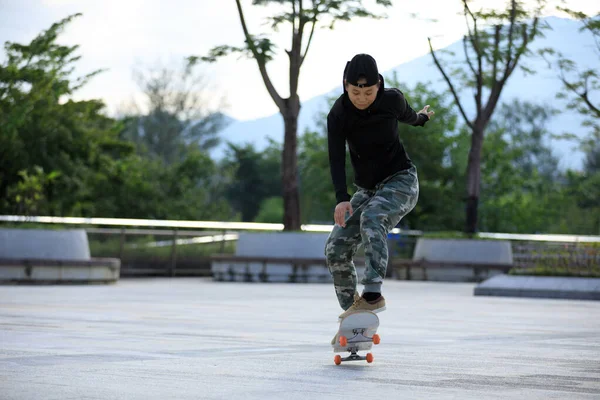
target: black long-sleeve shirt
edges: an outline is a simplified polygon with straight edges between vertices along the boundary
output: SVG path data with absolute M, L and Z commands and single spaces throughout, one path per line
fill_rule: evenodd
M 329 161 L 331 174 L 336 195 L 337 203 L 351 200 L 347 190 L 345 169 L 346 141 L 348 146 L 355 177 L 354 181 L 360 188 L 373 189 L 379 183 L 396 172 L 410 168 L 412 164 L 398 136 L 398 121 L 415 126 L 422 126 L 430 119 L 424 114 L 417 114 L 408 103 L 400 89 L 385 89 L 383 78 L 380 75 L 381 83 L 376 99 L 367 110 L 358 110 L 351 102 L 346 91 L 336 101 L 327 116 Z

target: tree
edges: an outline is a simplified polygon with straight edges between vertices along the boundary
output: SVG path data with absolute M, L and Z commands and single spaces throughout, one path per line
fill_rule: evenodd
M 549 106 L 514 100 L 512 103 L 502 103 L 494 117 L 490 122 L 483 147 L 482 176 L 481 226 L 489 231 L 524 233 L 546 232 L 563 211 L 564 201 L 557 201 L 565 181 L 557 168 L 558 158 L 553 154 L 548 140 L 552 137 L 546 126 L 554 112 Z
M 165 219 L 200 220 L 222 220 L 231 218 L 231 210 L 224 196 L 225 189 L 222 179 L 217 178 L 218 168 L 210 157 L 198 149 L 189 149 L 184 159 L 167 164 L 159 158 L 136 154 L 120 159 L 99 170 L 93 179 L 89 180 L 88 210 L 92 215 L 100 217 Z
M 551 48 L 546 48 L 539 51 L 549 63 L 549 66 L 558 70 L 558 75 L 564 86 L 571 95 L 571 101 L 569 106 L 587 116 L 591 115 L 596 120 L 592 123 L 597 124 L 600 117 L 600 104 L 595 93 L 600 92 L 600 73 L 597 67 L 589 68 L 583 68 L 568 58 L 563 54 Z M 598 57 L 600 63 L 600 13 L 594 16 L 589 16 L 582 12 L 574 11 L 567 8 L 556 7 L 582 23 L 581 31 L 587 31 L 592 34 L 596 46 L 593 50 Z M 559 97 L 567 97 L 567 94 L 559 94 Z M 592 124 L 589 119 L 587 124 Z
M 539 51 L 542 56 L 548 63 L 549 68 L 558 71 L 557 75 L 563 84 L 566 91 L 558 93 L 556 97 L 560 99 L 569 99 L 567 107 L 583 115 L 582 125 L 590 127 L 592 131 L 591 136 L 580 141 L 581 148 L 586 155 L 587 163 L 594 162 L 596 155 L 594 148 L 600 135 L 600 102 L 598 101 L 600 93 L 600 74 L 595 67 L 586 68 L 577 64 L 562 53 L 552 48 L 544 48 Z M 600 13 L 592 17 L 580 12 L 561 7 L 557 8 L 573 18 L 579 20 L 582 24 L 580 31 L 588 31 L 593 36 L 595 48 L 591 49 L 595 52 L 600 63 Z
M 597 217 L 589 219 L 594 223 L 591 233 L 596 234 L 600 234 L 600 130 L 596 129 L 592 134 L 591 137 L 583 142 L 582 147 L 585 155 L 583 167 L 583 172 L 580 176 L 578 192 L 578 203 L 581 208 L 589 212 L 589 215 L 594 215 Z
M 289 97 L 283 98 L 274 86 L 267 70 L 267 63 L 273 59 L 275 48 L 269 37 L 252 34 L 246 23 L 241 0 L 235 0 L 245 40 L 245 47 L 219 46 L 211 50 L 207 57 L 201 57 L 205 61 L 214 61 L 218 58 L 234 52 L 243 53 L 255 59 L 267 91 L 278 108 L 284 120 L 284 142 L 282 156 L 282 178 L 284 206 L 284 230 L 300 230 L 301 218 L 297 171 L 297 125 L 301 106 L 298 91 L 299 80 L 301 67 L 306 58 L 317 24 L 324 24 L 333 28 L 336 21 L 346 21 L 360 17 L 378 17 L 362 6 L 363 0 L 312 0 L 307 7 L 304 0 L 253 0 L 251 5 L 258 6 L 278 5 L 282 8 L 281 12 L 269 18 L 272 29 L 276 32 L 283 23 L 291 26 L 291 49 L 286 51 L 289 58 Z M 376 4 L 386 7 L 391 6 L 391 0 L 375 0 Z M 308 33 L 308 39 L 304 38 Z
M 568 100 L 567 107 L 581 114 L 583 118 L 581 125 L 591 127 L 591 134 L 587 137 L 579 140 L 581 149 L 585 154 L 582 172 L 569 171 L 567 175 L 567 190 L 569 199 L 574 199 L 574 203 L 568 211 L 570 220 L 564 225 L 572 226 L 576 219 L 581 227 L 580 233 L 599 234 L 600 230 L 600 179 L 600 105 L 597 98 L 600 93 L 600 75 L 596 66 L 590 67 L 578 65 L 562 53 L 552 48 L 545 48 L 540 50 L 540 54 L 545 58 L 552 70 L 557 71 L 557 75 L 563 84 L 565 91 L 557 94 L 557 98 Z M 588 15 L 582 12 L 559 6 L 557 8 L 565 13 L 570 17 L 581 22 L 580 31 L 588 31 L 594 39 L 594 47 L 589 50 L 593 50 L 600 62 L 600 12 L 593 16 Z
M 230 216 L 230 210 L 222 195 L 222 183 L 217 179 L 219 171 L 209 156 L 193 145 L 184 151 L 185 157 L 167 165 L 157 157 L 145 157 L 135 153 L 135 145 L 118 137 L 123 130 L 123 124 L 103 114 L 105 105 L 99 100 L 75 101 L 69 97 L 99 71 L 75 79 L 72 72 L 78 59 L 76 46 L 63 46 L 57 43 L 62 30 L 77 14 L 59 21 L 41 33 L 30 44 L 7 43 L 5 47 L 7 55 L 6 62 L 0 65 L 0 212 L 30 215 L 51 215 L 62 216 L 206 219 L 220 219 Z
M 205 92 L 206 86 L 206 77 L 196 70 L 197 66 L 195 61 L 188 61 L 178 69 L 159 67 L 145 71 L 135 70 L 135 78 L 146 98 L 145 106 L 135 105 L 136 114 L 127 118 L 127 129 L 122 133 L 123 137 L 136 143 L 141 150 L 160 158 L 169 164 L 184 159 L 186 151 L 195 148 L 207 151 L 218 145 L 220 141 L 217 134 L 225 126 L 225 119 L 221 113 L 210 110 Z
M 85 198 L 89 191 L 88 183 L 101 162 L 132 153 L 133 147 L 119 140 L 118 133 L 121 128 L 117 122 L 103 114 L 104 104 L 99 100 L 75 101 L 69 97 L 101 71 L 95 71 L 78 78 L 72 76 L 74 65 L 81 57 L 75 54 L 79 46 L 64 46 L 57 43 L 58 36 L 67 24 L 81 14 L 75 14 L 53 24 L 27 44 L 7 42 L 4 47 L 6 51 L 6 62 L 0 66 L 0 208 L 5 212 L 20 212 L 25 213 L 42 212 L 54 215 L 78 214 L 85 213 Z
M 261 205 L 265 199 L 281 195 L 281 183 L 276 174 L 281 168 L 279 155 L 282 147 L 272 141 L 270 145 L 264 152 L 257 152 L 252 143 L 241 146 L 230 144 L 221 168 L 232 172 L 231 181 L 226 184 L 226 196 L 234 210 L 240 212 L 242 221 L 247 222 L 254 221 L 260 210 Z
M 441 59 L 436 55 L 429 37 L 430 54 L 447 84 L 455 100 L 461 115 L 471 132 L 471 142 L 467 165 L 466 182 L 467 194 L 465 232 L 472 235 L 477 231 L 478 213 L 481 179 L 481 156 L 485 131 L 497 105 L 505 84 L 523 57 L 529 53 L 528 47 L 535 38 L 543 34 L 539 16 L 544 6 L 544 1 L 538 0 L 536 10 L 527 11 L 519 0 L 511 0 L 506 10 L 500 11 L 490 10 L 472 11 L 469 6 L 470 0 L 462 0 L 468 32 L 463 38 L 464 60 L 463 68 L 447 71 L 449 63 L 444 67 Z M 469 88 L 473 93 L 476 113 L 474 117 L 467 116 L 464 97 L 460 96 L 460 88 Z M 452 75 L 460 81 L 459 87 L 452 80 Z M 480 23 L 488 26 L 481 30 Z M 525 72 L 533 72 L 521 66 Z M 532 22 L 526 22 L 530 17 Z

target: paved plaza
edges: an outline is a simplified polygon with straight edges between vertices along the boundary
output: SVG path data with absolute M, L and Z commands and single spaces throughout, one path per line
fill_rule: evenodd
M 374 362 L 345 363 L 336 367 L 329 342 L 337 329 L 338 306 L 332 287 L 327 284 L 273 284 L 219 283 L 197 278 L 124 279 L 111 286 L 0 286 L 0 400 L 166 399 L 490 399 L 600 399 L 600 301 L 560 300 L 472 296 L 476 284 L 386 281 L 383 288 L 389 309 L 380 314 L 381 344 L 373 347 Z

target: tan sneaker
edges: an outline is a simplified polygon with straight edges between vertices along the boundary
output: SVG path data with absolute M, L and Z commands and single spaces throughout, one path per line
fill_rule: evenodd
M 348 315 L 354 312 L 359 311 L 370 311 L 376 313 L 386 310 L 386 305 L 384 297 L 382 296 L 377 300 L 373 302 L 369 302 L 362 297 L 358 297 L 357 300 L 355 295 L 355 301 L 353 305 L 347 310 L 339 316 L 340 320 L 344 318 Z

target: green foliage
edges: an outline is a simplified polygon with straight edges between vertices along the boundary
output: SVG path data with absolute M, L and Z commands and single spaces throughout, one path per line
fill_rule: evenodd
M 264 152 L 258 152 L 252 144 L 241 146 L 230 144 L 222 164 L 222 169 L 230 171 L 232 179 L 225 185 L 226 196 L 234 211 L 241 213 L 241 220 L 245 222 L 253 222 L 258 215 L 261 205 L 265 199 L 275 196 L 281 196 L 281 160 L 280 155 L 281 149 L 277 143 L 272 142 Z
M 126 236 L 122 249 L 120 236 L 110 236 L 89 234 L 89 240 L 90 252 L 92 257 L 115 257 L 122 258 L 123 263 L 133 260 L 151 260 L 155 262 L 159 260 L 170 262 L 172 254 L 172 246 L 168 243 L 162 246 L 158 246 L 152 245 L 158 241 L 172 241 L 174 237 L 170 235 Z M 208 257 L 216 253 L 231 254 L 235 253 L 235 242 L 230 241 L 223 243 L 183 244 L 178 244 L 176 250 L 176 256 L 177 260 L 186 259 L 192 259 L 200 257 Z M 191 236 L 178 235 L 176 239 L 189 239 Z
M 16 213 L 20 215 L 41 215 L 47 213 L 47 201 L 45 193 L 48 187 L 56 178 L 60 176 L 60 172 L 56 171 L 46 174 L 41 167 L 35 166 L 30 170 L 24 170 L 17 172 L 21 179 L 17 184 L 8 188 L 6 203 L 14 205 Z
M 115 162 L 110 169 L 98 174 L 92 185 L 86 214 L 103 217 L 202 220 L 216 220 L 229 219 L 231 215 L 230 207 L 223 198 L 224 187 L 221 180 L 215 179 L 216 165 L 208 156 L 198 151 L 189 152 L 185 159 L 167 165 L 160 160 L 137 155 Z
M 278 197 L 273 197 L 267 198 L 263 200 L 260 206 L 259 211 L 256 217 L 254 222 L 261 223 L 282 223 L 284 211 L 283 210 L 283 200 L 280 196 Z
M 174 125 L 175 129 L 165 131 L 182 136 L 175 139 L 181 151 L 172 157 L 148 157 L 135 153 L 136 146 L 118 137 L 126 125 L 103 114 L 104 105 L 100 100 L 74 101 L 69 97 L 96 73 L 89 74 L 81 78 L 71 78 L 74 65 L 79 58 L 75 53 L 77 46 L 64 46 L 57 44 L 58 37 L 65 25 L 79 15 L 75 15 L 54 24 L 28 44 L 6 43 L 7 60 L 0 68 L 0 166 L 0 212 L 7 214 L 38 214 L 101 217 L 127 217 L 177 219 L 226 219 L 231 217 L 231 210 L 222 196 L 223 188 L 215 163 L 199 148 L 209 148 L 214 139 L 208 139 L 202 146 L 195 140 L 197 124 L 186 124 L 191 118 L 183 119 L 182 114 L 196 106 L 192 98 L 161 84 L 166 81 L 152 81 L 158 100 L 167 98 L 166 107 L 170 104 L 183 104 L 177 108 L 154 108 L 154 116 L 165 116 L 161 123 L 145 125 L 147 137 L 156 137 L 154 130 Z M 190 70 L 187 66 L 183 79 Z
M 574 226 L 578 227 L 578 232 L 584 234 L 600 235 L 600 171 L 569 171 L 566 176 L 566 183 L 563 192 L 565 202 L 569 205 L 568 209 L 561 211 L 569 217 L 564 219 L 563 225 Z
M 557 217 L 556 212 L 560 212 L 555 206 L 559 196 L 560 188 L 555 182 L 560 179 L 557 169 L 558 159 L 553 155 L 548 143 L 551 135 L 545 127 L 552 113 L 547 107 L 525 103 L 516 100 L 511 104 L 503 104 L 498 111 L 496 118 L 490 123 L 483 149 L 482 164 L 482 186 L 481 227 L 487 231 L 516 232 L 536 232 L 545 228 L 550 220 Z
M 552 153 L 549 143 L 552 136 L 546 127 L 549 118 L 553 113 L 548 107 L 515 101 L 512 105 L 503 104 L 495 120 L 490 123 L 483 149 L 481 213 L 481 222 L 482 230 L 496 232 L 531 233 L 598 234 L 600 229 L 600 193 L 597 188 L 600 183 L 597 173 L 592 170 L 580 172 L 572 171 L 562 172 L 557 168 L 558 160 Z M 588 149 L 588 158 L 593 158 L 595 147 L 591 145 Z
M 10 213 L 20 211 L 31 212 L 23 209 L 23 205 L 13 195 L 23 190 L 23 171 L 28 171 L 35 165 L 43 171 L 58 171 L 49 182 L 41 179 L 36 189 L 47 204 L 41 210 L 57 215 L 65 215 L 77 208 L 80 198 L 85 195 L 86 181 L 103 160 L 111 157 L 116 153 L 126 153 L 132 150 L 125 144 L 119 143 L 118 136 L 119 124 L 102 114 L 103 104 L 96 100 L 74 102 L 68 97 L 99 71 L 71 80 L 73 65 L 79 58 L 75 53 L 77 46 L 63 46 L 56 43 L 57 37 L 67 23 L 79 15 L 75 15 L 54 24 L 28 44 L 6 43 L 7 61 L 0 66 L 0 124 L 2 131 L 0 138 L 0 163 L 3 167 L 0 178 L 0 198 L 6 199 L 1 206 L 3 212 Z M 30 185 L 35 182 L 27 178 Z
M 515 263 L 516 267 L 511 270 L 509 274 L 518 275 L 568 276 L 596 277 L 600 277 L 600 243 L 587 243 L 565 243 L 561 244 L 557 243 L 546 243 L 530 244 L 524 243 L 517 245 L 517 248 L 521 247 L 527 249 L 526 253 L 519 252 Z

